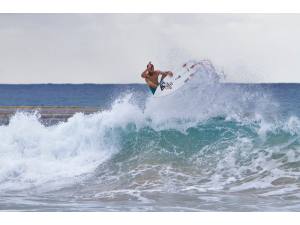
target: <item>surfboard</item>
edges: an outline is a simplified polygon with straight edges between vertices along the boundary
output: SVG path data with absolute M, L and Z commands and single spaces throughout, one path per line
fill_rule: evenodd
M 196 72 L 199 68 L 199 63 L 191 62 L 187 62 L 182 65 L 179 69 L 174 72 L 172 77 L 168 76 L 161 80 L 153 95 L 155 97 L 161 97 L 169 95 L 173 93 L 190 81 L 195 74 Z

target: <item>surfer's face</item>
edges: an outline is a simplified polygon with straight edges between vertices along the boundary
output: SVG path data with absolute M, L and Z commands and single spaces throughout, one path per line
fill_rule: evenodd
M 154 66 L 150 64 L 148 64 L 147 67 L 147 69 L 149 72 L 153 72 L 154 70 Z

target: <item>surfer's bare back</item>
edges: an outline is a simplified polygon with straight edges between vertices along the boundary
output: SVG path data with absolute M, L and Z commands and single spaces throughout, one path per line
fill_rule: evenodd
M 146 70 L 142 73 L 141 77 L 144 78 L 147 84 L 150 88 L 152 92 L 153 93 L 154 93 L 159 84 L 158 78 L 160 74 L 161 76 L 162 74 L 161 80 L 162 80 L 167 76 L 173 76 L 173 73 L 170 71 L 163 72 L 159 70 L 154 70 L 154 66 L 150 61 L 147 65 L 147 66 Z

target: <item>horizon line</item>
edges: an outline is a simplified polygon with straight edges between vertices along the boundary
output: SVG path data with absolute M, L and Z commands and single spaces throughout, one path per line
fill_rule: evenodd
M 50 83 L 0 83 L 0 85 L 148 85 L 145 83 L 54 83 L 48 82 Z M 300 82 L 221 82 L 219 83 L 226 84 L 300 84 Z

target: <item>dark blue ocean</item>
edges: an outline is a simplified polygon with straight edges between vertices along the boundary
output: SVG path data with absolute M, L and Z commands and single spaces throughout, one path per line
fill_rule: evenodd
M 109 107 L 113 101 L 122 94 L 127 92 L 139 94 L 143 99 L 148 94 L 148 90 L 146 86 L 141 84 L 38 84 L 16 85 L 10 85 L 0 84 L 0 105 L 3 106 L 70 106 L 93 107 Z
M 11 211 L 300 211 L 300 84 L 235 84 L 223 83 L 217 71 L 203 66 L 197 73 L 194 80 L 172 94 L 162 98 L 154 98 L 146 86 L 141 84 L 111 85 L 83 84 L 0 85 L 0 106 L 67 106 L 93 107 L 97 109 L 93 114 L 76 113 L 66 121 L 46 126 L 40 119 L 38 112 L 24 112 L 20 110 L 10 117 L 9 123 L 0 126 L 0 210 Z
M 17 85 L 7 84 L 0 84 L 0 106 L 70 106 L 106 108 L 109 108 L 116 99 L 129 93 L 133 94 L 135 99 L 142 103 L 151 95 L 147 86 L 143 84 L 21 84 Z M 259 91 L 263 90 L 266 94 L 271 95 L 276 102 L 280 104 L 280 111 L 285 115 L 300 115 L 300 84 L 294 83 L 278 83 L 274 84 L 270 83 L 260 84 L 246 84 L 222 83 L 220 85 L 230 89 L 242 89 L 246 91 Z

